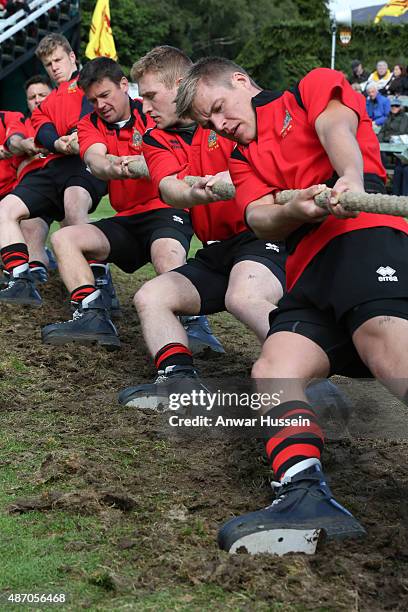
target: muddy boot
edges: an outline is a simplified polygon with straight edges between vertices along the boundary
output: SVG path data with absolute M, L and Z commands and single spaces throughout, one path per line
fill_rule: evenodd
M 43 266 L 37 266 L 35 267 L 30 267 L 30 271 L 31 275 L 35 282 L 36 286 L 47 283 L 48 281 L 48 273 L 47 269 Z
M 117 319 L 122 317 L 122 314 L 118 297 L 117 296 L 110 270 L 108 264 L 92 264 L 91 267 L 95 281 L 95 286 L 100 290 L 104 304 L 112 319 Z
M 34 280 L 29 270 L 25 270 L 17 275 L 11 275 L 7 287 L 0 291 L 0 303 L 7 303 L 19 305 L 27 305 L 36 307 L 40 307 L 42 304 L 42 299 L 36 288 Z
M 353 412 L 353 407 L 351 399 L 338 386 L 328 379 L 316 381 L 309 384 L 305 391 L 306 398 L 315 412 L 323 419 L 327 418 L 331 415 L 340 417 L 343 424 L 347 424 Z
M 217 337 L 213 335 L 207 318 L 204 316 L 181 316 L 180 320 L 186 331 L 191 352 L 195 356 L 199 355 L 208 356 L 211 354 L 221 354 L 225 353 L 225 350 Z
M 192 391 L 209 393 L 209 391 L 199 379 L 197 371 L 193 367 L 187 366 L 178 365 L 174 366 L 169 366 L 163 370 L 159 370 L 158 374 L 154 382 L 130 387 L 124 389 L 119 393 L 118 400 L 120 404 L 141 409 L 149 409 L 158 412 L 165 412 L 171 410 L 178 410 L 177 406 L 171 406 L 170 394 L 178 395 L 184 393 L 191 394 Z
M 315 458 L 315 463 L 290 477 L 284 477 L 281 483 L 272 483 L 277 492 L 275 501 L 267 508 L 234 518 L 225 523 L 218 533 L 218 543 L 221 548 L 233 554 L 241 547 L 251 554 L 264 553 L 264 552 L 281 555 L 291 552 L 301 552 L 314 555 L 320 533 L 324 532 L 327 537 L 333 539 L 356 538 L 366 534 L 365 530 L 351 514 L 334 499 L 321 470 L 320 462 Z
M 68 321 L 49 324 L 42 329 L 42 340 L 44 344 L 63 345 L 72 342 L 85 345 L 97 343 L 111 350 L 115 350 L 120 348 L 120 341 L 115 327 L 111 321 L 100 295 L 90 300 L 84 299 L 78 306 L 78 308 L 74 311 L 72 319 Z

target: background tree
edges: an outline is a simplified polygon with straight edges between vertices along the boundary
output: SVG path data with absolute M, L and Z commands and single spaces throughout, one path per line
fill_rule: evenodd
M 262 86 L 281 89 L 294 83 L 309 70 L 319 66 L 330 66 L 331 40 L 329 13 L 324 0 L 251 0 L 184 0 L 111 0 L 112 27 L 120 62 L 125 70 L 129 70 L 135 60 L 156 45 L 169 44 L 181 48 L 195 60 L 204 55 L 221 55 L 237 61 L 247 69 Z M 407 61 L 401 41 L 405 40 L 407 26 L 384 23 L 378 24 L 353 25 L 351 44 L 346 47 L 337 44 L 336 59 L 336 68 L 349 74 L 351 59 L 360 58 L 369 71 L 373 69 L 378 59 L 386 59 L 390 64 L 401 63 L 405 65 Z M 96 0 L 82 0 L 82 56 L 88 41 L 90 20 Z

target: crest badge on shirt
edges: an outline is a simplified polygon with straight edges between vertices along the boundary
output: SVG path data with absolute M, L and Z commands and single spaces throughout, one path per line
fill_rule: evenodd
M 67 91 L 69 94 L 74 93 L 78 90 L 77 80 L 75 80 L 68 86 Z
M 208 139 L 208 146 L 210 150 L 215 149 L 213 148 L 218 148 L 217 134 L 216 133 L 213 129 L 209 132 Z
M 136 148 L 141 146 L 143 142 L 143 138 L 140 132 L 135 128 L 133 130 L 132 141 L 132 145 Z
M 282 128 L 280 134 L 282 138 L 286 137 L 293 127 L 292 118 L 288 110 L 286 110 Z

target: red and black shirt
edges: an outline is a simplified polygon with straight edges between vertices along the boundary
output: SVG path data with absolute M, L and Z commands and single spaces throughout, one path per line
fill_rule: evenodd
M 129 120 L 123 127 L 105 122 L 97 113 L 93 112 L 82 119 L 78 125 L 78 135 L 81 157 L 84 158 L 85 153 L 92 145 L 100 143 L 105 145 L 108 153 L 117 156 L 127 156 L 142 155 L 142 136 L 149 125 L 148 120 L 142 110 L 142 103 L 138 100 L 130 100 L 131 116 Z M 159 198 L 158 191 L 153 182 L 145 178 L 135 179 L 109 180 L 108 185 L 111 206 L 117 211 L 118 215 L 127 216 L 162 208 L 169 208 Z
M 50 133 L 56 139 L 61 136 L 68 135 L 76 131 L 79 120 L 92 111 L 92 107 L 84 93 L 77 85 L 78 73 L 75 73 L 70 80 L 61 84 L 49 94 L 33 112 L 31 116 L 31 120 L 37 144 L 46 148 L 51 151 L 46 157 L 42 156 L 35 157 L 24 169 L 21 174 L 20 179 L 31 170 L 41 168 L 57 158 L 64 157 L 64 155 L 52 152 L 50 142 L 44 140 L 40 134 Z
M 256 114 L 257 128 L 257 139 L 247 146 L 240 146 L 235 149 L 230 160 L 230 172 L 237 191 L 236 199 L 243 208 L 267 194 L 289 189 L 303 189 L 315 184 L 329 183 L 335 171 L 315 131 L 315 121 L 332 99 L 338 99 L 357 114 L 359 121 L 356 137 L 362 153 L 364 164 L 364 173 L 374 175 L 385 181 L 386 174 L 381 162 L 378 140 L 372 129 L 372 123 L 367 114 L 364 97 L 353 90 L 341 72 L 319 67 L 307 74 L 293 90 L 280 93 L 263 91 L 253 98 L 253 106 Z M 408 226 L 402 219 L 390 216 L 361 213 L 356 219 L 340 219 L 330 216 L 320 224 L 307 226 L 308 231 L 294 247 L 294 252 L 288 257 L 286 268 L 288 290 L 292 286 L 314 256 L 334 237 L 347 232 L 369 227 L 387 226 L 397 228 L 408 233 Z M 290 236 L 288 242 L 290 248 L 291 242 Z
M 6 159 L 0 160 L 0 196 L 4 196 L 14 188 L 17 178 L 17 168 L 22 158 L 17 156 L 13 156 Z M 15 124 L 20 124 L 20 121 L 24 118 L 22 114 L 18 112 L 8 111 L 0 111 L 0 145 L 4 146 L 8 151 L 7 142 L 12 134 L 11 126 Z
M 156 128 L 148 131 L 143 138 L 143 147 L 144 153 L 152 180 L 158 189 L 162 178 L 173 175 L 180 179 L 188 175 L 199 176 L 212 175 L 228 170 L 228 160 L 235 145 L 230 141 L 217 135 L 214 131 L 193 125 L 185 127 L 163 130 Z M 223 240 L 247 230 L 243 216 L 243 209 L 238 207 L 235 199 L 211 203 L 207 205 L 199 205 L 192 207 L 190 211 L 193 227 L 196 234 L 202 242 L 217 240 Z

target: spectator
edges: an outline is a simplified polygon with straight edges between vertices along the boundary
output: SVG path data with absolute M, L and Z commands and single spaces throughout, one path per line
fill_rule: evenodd
M 367 85 L 366 90 L 367 95 L 366 106 L 369 117 L 372 118 L 373 126 L 380 126 L 384 124 L 390 112 L 390 102 L 388 98 L 380 94 L 376 84 L 373 82 Z
M 357 84 L 361 87 L 357 90 L 361 92 L 369 77 L 369 74 L 364 68 L 361 61 L 356 59 L 351 62 L 352 75 L 348 79 L 351 85 Z M 353 89 L 357 89 L 354 86 Z
M 379 142 L 389 142 L 392 136 L 408 134 L 408 118 L 398 98 L 393 98 L 391 101 L 391 113 L 382 127 L 378 135 Z M 408 164 L 403 162 L 399 158 L 394 158 L 395 162 L 392 189 L 393 195 L 408 195 Z
M 400 64 L 395 64 L 390 80 L 385 87 L 386 95 L 408 95 L 408 80 L 405 68 Z
M 373 73 L 370 74 L 368 80 L 366 88 L 366 93 L 368 86 L 372 83 L 376 83 L 379 94 L 384 94 L 385 87 L 391 78 L 391 71 L 389 70 L 387 62 L 382 60 L 377 62 L 376 69 Z
M 391 136 L 404 134 L 408 134 L 408 118 L 400 101 L 397 97 L 390 100 L 391 110 L 389 115 L 378 134 L 378 138 L 380 142 L 390 142 Z

